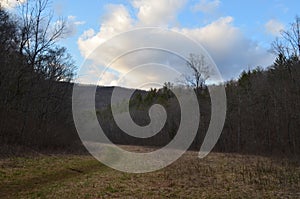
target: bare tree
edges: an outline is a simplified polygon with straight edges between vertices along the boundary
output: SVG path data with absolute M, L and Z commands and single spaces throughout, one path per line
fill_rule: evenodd
M 26 142 L 30 144 L 34 142 L 39 145 L 41 140 L 32 138 L 39 137 L 46 140 L 54 134 L 53 129 L 59 123 L 58 118 L 65 118 L 67 104 L 65 98 L 69 96 L 71 84 L 68 84 L 74 76 L 75 66 L 73 61 L 66 49 L 57 45 L 58 40 L 64 37 L 67 32 L 66 22 L 61 18 L 55 19 L 51 6 L 51 0 L 27 0 L 26 2 L 19 5 L 19 11 L 15 17 L 13 17 L 0 8 L 0 60 L 1 64 L 0 73 L 0 90 L 2 94 L 0 98 L 0 110 L 2 110 L 0 127 L 0 134 L 5 135 L 9 129 L 14 129 L 10 140 L 13 142 Z M 14 114 L 18 119 L 18 125 L 12 126 L 11 121 L 4 116 Z
M 281 33 L 281 37 L 276 39 L 272 44 L 273 51 L 278 55 L 286 57 L 288 59 L 293 59 L 297 58 L 299 61 L 300 53 L 300 17 L 296 16 L 294 22 L 290 24 L 290 26 L 288 30 L 282 30 Z
M 202 55 L 190 54 L 190 55 L 187 62 L 187 66 L 190 70 L 190 73 L 185 75 L 184 77 L 187 84 L 195 88 L 197 93 L 199 92 L 199 90 L 203 89 L 205 86 L 206 81 L 209 77 L 208 72 L 209 74 L 209 66 L 206 61 L 204 56 Z
M 57 47 L 49 50 L 47 54 L 41 56 L 37 63 L 36 63 L 38 71 L 37 71 L 43 78 L 44 79 L 54 81 L 62 81 L 67 82 L 71 81 L 74 76 L 74 72 L 75 66 L 71 57 L 66 51 L 66 48 L 62 47 Z
M 65 35 L 67 31 L 66 25 L 66 21 L 59 17 L 55 22 L 53 19 L 53 12 L 48 11 L 50 4 L 49 0 L 29 0 L 24 4 L 20 5 L 21 18 L 20 29 L 21 33 L 20 52 L 21 54 L 26 56 L 30 65 L 33 66 L 38 62 L 39 58 L 48 52 L 55 45 L 57 41 Z

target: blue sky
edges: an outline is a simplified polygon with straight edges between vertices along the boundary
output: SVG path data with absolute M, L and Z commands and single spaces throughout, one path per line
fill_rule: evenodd
M 233 0 L 150 0 L 127 0 L 129 1 L 115 0 L 108 1 L 100 0 L 78 1 L 70 0 L 53 0 L 53 7 L 56 15 L 65 17 L 69 22 L 70 34 L 67 38 L 60 41 L 61 44 L 67 47 L 74 58 L 78 67 L 82 64 L 92 50 L 108 39 L 113 35 L 139 27 L 145 27 L 152 26 L 168 28 L 184 34 L 200 42 L 212 57 L 219 68 L 225 80 L 237 77 L 243 69 L 253 68 L 257 66 L 266 67 L 272 63 L 274 59 L 274 55 L 269 52 L 272 41 L 279 35 L 279 31 L 289 25 L 299 13 L 300 1 L 296 0 L 253 0 L 249 1 Z M 107 77 L 103 84 L 109 84 L 117 79 L 124 71 L 119 70 L 112 68 L 111 73 Z M 8 0 L 12 2 L 15 0 Z

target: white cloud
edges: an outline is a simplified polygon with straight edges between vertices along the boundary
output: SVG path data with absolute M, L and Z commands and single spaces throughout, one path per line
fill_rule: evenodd
M 102 43 L 108 39 L 121 32 L 131 29 L 133 26 L 133 20 L 125 6 L 121 5 L 108 5 L 106 9 L 110 12 L 103 17 L 101 26 L 100 30 L 96 35 L 95 30 L 90 29 L 84 32 L 82 36 L 80 37 L 78 41 L 78 45 L 82 55 L 86 57 L 97 47 Z
M 186 0 L 162 0 L 164 1 L 156 0 L 133 0 L 132 4 L 137 10 L 138 8 L 138 12 L 137 16 L 139 21 L 142 25 L 149 26 L 165 26 L 176 22 L 176 18 L 179 10 L 183 7 L 186 2 Z
M 117 86 L 118 84 L 117 82 L 119 78 L 117 77 L 119 76 L 114 73 L 110 72 L 106 72 L 103 74 L 102 75 L 99 82 L 98 83 L 99 85 L 112 86 Z
M 175 27 L 170 29 L 181 33 L 201 43 L 210 54 L 216 63 L 225 79 L 236 77 L 242 70 L 249 67 L 266 66 L 273 62 L 273 56 L 256 42 L 246 37 L 240 29 L 233 24 L 234 19 L 231 17 L 223 17 L 203 27 L 195 28 L 181 28 Z M 111 12 L 103 17 L 100 29 L 98 32 L 92 29 L 88 30 L 79 38 L 78 43 L 79 48 L 83 56 L 86 57 L 102 43 L 117 34 L 137 27 L 150 26 L 169 26 L 176 21 L 176 17 L 186 1 L 176 1 L 168 0 L 164 1 L 150 0 L 132 0 L 132 6 L 137 9 L 137 16 L 135 17 L 130 15 L 126 7 L 122 5 L 110 5 L 106 8 Z M 166 64 L 175 68 L 182 67 L 186 63 L 179 59 L 161 52 L 148 52 L 138 52 L 128 55 L 124 58 L 119 60 L 109 67 L 117 73 L 106 75 L 103 81 L 109 85 L 109 80 L 116 82 L 116 74 L 123 75 L 132 70 L 133 67 L 149 63 L 157 63 Z M 178 42 L 176 38 L 171 38 L 165 39 L 159 35 L 152 34 L 151 38 L 145 38 L 138 35 L 134 35 L 130 37 L 121 37 L 111 44 L 97 53 L 107 60 L 113 58 L 120 52 L 125 49 L 135 49 L 139 46 L 151 41 L 156 41 L 167 49 L 172 48 L 179 51 L 185 47 L 182 43 Z M 161 79 L 166 78 L 166 72 L 156 73 L 156 78 L 153 80 L 155 71 L 149 71 L 149 67 L 147 70 L 139 70 L 134 73 L 137 82 L 132 82 L 132 79 L 121 82 L 121 86 L 129 86 L 144 80 L 154 81 L 159 81 L 157 78 Z M 98 64 L 108 64 L 99 58 L 96 54 L 91 59 Z M 219 5 L 218 1 L 212 1 L 210 5 Z M 168 80 L 174 76 L 170 76 Z M 133 37 L 134 42 L 131 41 Z
M 110 70 L 106 70 L 105 72 L 104 68 L 99 67 L 98 65 L 90 62 L 88 63 L 84 63 L 87 65 L 86 66 L 77 79 L 78 84 L 79 83 L 86 84 L 95 84 L 109 86 L 116 86 L 119 75 L 116 71 Z
M 185 29 L 177 30 L 194 39 L 203 45 L 205 49 L 209 52 L 219 68 L 223 75 L 224 75 L 225 79 L 233 77 L 233 74 L 237 75 L 246 67 L 267 66 L 273 60 L 273 56 L 266 50 L 259 46 L 257 42 L 251 40 L 244 35 L 241 30 L 233 25 L 233 17 L 225 17 L 219 19 L 204 27 L 193 29 Z
M 77 32 L 77 30 L 78 26 L 86 24 L 85 23 L 85 21 L 78 21 L 76 18 L 76 16 L 68 16 L 66 23 L 66 27 L 68 34 L 67 36 L 72 36 L 76 34 Z
M 193 6 L 192 9 L 194 11 L 199 11 L 205 13 L 212 13 L 219 7 L 221 3 L 220 0 L 200 0 L 200 2 Z
M 76 20 L 76 16 L 71 16 L 73 15 L 69 16 L 68 16 L 66 20 L 57 20 L 57 21 L 53 23 L 53 27 L 51 28 L 56 29 L 57 27 L 61 27 L 63 25 L 65 26 L 64 37 L 69 37 L 74 36 L 77 32 L 78 26 L 85 24 L 85 22 L 84 21 L 80 21 Z
M 0 0 L 0 5 L 5 8 L 7 9 L 11 9 L 19 5 L 20 4 L 22 4 L 26 2 L 26 0 Z
M 280 22 L 274 19 L 269 20 L 265 25 L 265 28 L 267 32 L 268 33 L 274 35 L 272 36 L 276 36 L 280 35 L 280 31 L 283 30 L 285 26 Z

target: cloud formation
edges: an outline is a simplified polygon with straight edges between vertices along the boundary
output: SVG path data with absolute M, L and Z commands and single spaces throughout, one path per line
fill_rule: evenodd
M 217 10 L 218 7 L 220 6 L 221 2 L 220 0 L 200 0 L 200 2 L 193 6 L 192 9 L 193 11 L 197 12 L 199 11 L 204 13 L 208 13 L 208 14 L 212 13 Z
M 6 9 L 11 9 L 19 5 L 20 4 L 22 4 L 26 2 L 26 0 L 0 0 L 0 5 Z
M 100 29 L 98 33 L 96 33 L 96 31 L 92 29 L 85 31 L 78 41 L 78 45 L 81 53 L 84 57 L 86 57 L 97 47 L 102 43 L 110 38 L 115 35 L 124 31 L 129 30 L 133 27 L 133 20 L 125 6 L 121 5 L 107 5 L 106 9 L 108 10 L 107 14 L 103 17 L 102 22 Z
M 184 28 L 178 30 L 194 39 L 203 45 L 205 49 L 209 52 L 216 63 L 225 79 L 236 77 L 243 69 L 251 67 L 262 66 L 267 66 L 273 60 L 273 56 L 268 51 L 263 48 L 259 46 L 259 44 L 246 37 L 241 30 L 233 25 L 234 19 L 231 17 L 223 17 L 205 26 L 200 28 L 190 29 Z
M 161 27 L 165 27 L 185 35 L 202 44 L 216 63 L 225 79 L 235 78 L 244 69 L 259 66 L 267 66 L 273 61 L 273 55 L 263 48 L 256 42 L 246 37 L 240 29 L 234 25 L 234 18 L 229 16 L 220 18 L 203 27 L 195 28 L 189 28 L 179 27 L 175 25 L 178 14 L 187 1 L 183 0 L 176 1 L 170 0 L 163 1 L 151 0 L 132 0 L 132 7 L 136 9 L 136 16 L 132 16 L 124 5 L 108 5 L 107 8 L 110 12 L 105 15 L 101 23 L 99 31 L 91 29 L 87 30 L 79 39 L 78 44 L 81 54 L 87 58 L 99 45 L 118 34 L 139 27 L 156 26 Z M 150 62 L 165 64 L 175 68 L 186 64 L 171 55 L 166 55 L 162 53 L 144 52 L 142 54 L 136 53 L 133 58 L 129 56 L 121 61 L 112 65 L 110 68 L 114 75 L 109 72 L 107 77 L 101 77 L 108 83 L 111 76 L 112 81 L 116 82 L 116 74 L 123 75 L 139 64 L 146 64 Z M 212 1 L 201 0 L 196 7 L 198 11 L 205 12 L 209 12 L 218 7 L 220 3 L 218 0 Z M 143 72 L 140 71 L 138 74 L 134 73 L 139 80 L 151 80 L 154 73 L 153 71 Z M 118 45 L 128 49 L 134 49 L 135 46 L 127 40 L 120 40 Z M 161 39 L 160 42 L 162 45 L 169 46 L 176 44 L 176 37 L 173 41 Z M 108 48 L 106 52 L 102 52 L 106 57 L 110 57 L 114 56 L 114 50 L 109 51 Z M 96 63 L 100 64 L 98 58 L 96 56 L 90 57 Z M 138 36 L 131 38 L 138 41 Z M 164 77 L 157 74 L 160 79 Z M 123 81 L 122 86 L 127 86 Z M 178 50 L 183 46 L 177 46 Z
M 172 24 L 176 22 L 176 18 L 179 11 L 185 4 L 188 1 L 184 0 L 166 0 L 162 1 L 154 0 L 133 0 L 132 4 L 134 8 L 138 10 L 137 16 L 138 20 L 138 23 L 144 26 L 165 26 L 169 24 Z
M 284 24 L 283 24 L 280 22 L 274 19 L 269 20 L 265 25 L 265 28 L 267 32 L 268 33 L 274 36 L 279 36 L 281 31 L 285 28 Z
M 73 36 L 77 33 L 77 30 L 78 26 L 84 25 L 85 23 L 85 21 L 78 21 L 76 18 L 76 16 L 71 16 L 73 15 L 69 16 L 68 17 L 66 21 L 66 27 L 68 35 L 67 35 L 68 37 Z

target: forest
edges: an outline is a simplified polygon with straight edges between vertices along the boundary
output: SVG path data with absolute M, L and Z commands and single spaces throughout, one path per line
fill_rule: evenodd
M 1 153 L 5 153 L 9 150 L 14 151 L 14 147 L 25 147 L 34 150 L 57 150 L 73 152 L 84 151 L 74 125 L 72 115 L 72 95 L 73 81 L 76 76 L 76 66 L 66 48 L 58 45 L 58 41 L 66 34 L 66 25 L 63 19 L 53 27 L 51 23 L 51 13 L 47 13 L 47 1 L 38 1 L 34 7 L 23 6 L 20 14 L 13 14 L 0 7 L 0 134 Z M 277 56 L 272 66 L 260 66 L 250 70 L 243 71 L 238 78 L 225 83 L 227 99 L 227 115 L 225 125 L 221 136 L 214 150 L 218 152 L 299 156 L 300 152 L 300 55 L 300 18 L 296 16 L 289 29 L 283 30 L 281 36 L 272 45 L 272 49 Z M 136 123 L 142 125 L 147 124 L 149 119 L 147 113 L 152 104 L 158 103 L 163 105 L 166 109 L 168 114 L 167 122 L 162 131 L 154 137 L 143 140 L 131 137 L 121 132 L 113 121 L 109 101 L 113 88 L 109 87 L 98 87 L 97 93 L 105 92 L 106 99 L 97 108 L 99 123 L 103 125 L 107 135 L 113 142 L 124 145 L 134 145 L 161 146 L 169 142 L 174 136 L 178 127 L 180 111 L 175 97 L 170 90 L 171 87 L 179 87 L 176 82 L 168 83 L 161 89 L 152 89 L 148 91 L 136 91 L 130 102 L 131 114 Z M 205 80 L 200 75 L 193 84 L 189 84 L 197 94 L 200 103 L 201 119 L 197 136 L 190 149 L 199 149 L 205 135 L 210 119 L 210 98 Z

